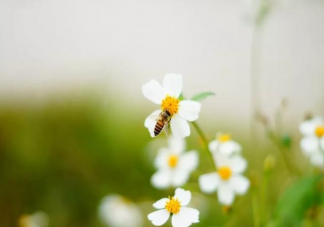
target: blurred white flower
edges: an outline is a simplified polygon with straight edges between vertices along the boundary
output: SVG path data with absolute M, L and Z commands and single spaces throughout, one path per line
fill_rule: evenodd
M 324 124 L 323 119 L 319 117 L 316 117 L 305 121 L 300 124 L 299 128 L 304 137 L 300 142 L 300 145 L 301 149 L 306 156 L 310 158 L 312 165 L 319 167 L 323 167 L 324 165 Z
M 47 214 L 45 212 L 41 211 L 38 211 L 32 214 L 25 214 L 20 217 L 18 222 L 18 226 L 21 227 L 47 227 L 49 223 L 49 219 Z
M 194 121 L 198 119 L 201 106 L 199 102 L 194 101 L 190 100 L 186 100 L 180 101 L 179 99 L 182 89 L 182 76 L 178 74 L 166 74 L 163 81 L 163 86 L 159 85 L 161 84 L 155 80 L 151 80 L 151 81 L 142 86 L 142 91 L 145 97 L 156 104 L 160 105 L 160 109 L 155 111 L 146 118 L 144 126 L 149 130 L 151 136 L 153 137 L 159 134 L 158 132 L 154 130 L 158 119 L 162 111 L 167 111 L 171 118 L 170 123 L 171 129 L 174 136 L 183 138 L 190 135 L 190 129 L 189 125 L 187 121 Z
M 247 166 L 246 160 L 239 155 L 229 156 L 219 153 L 214 156 L 217 167 L 217 172 L 214 172 L 202 175 L 199 178 L 199 185 L 202 191 L 206 193 L 214 193 L 217 189 L 218 199 L 220 203 L 226 205 L 230 205 L 234 202 L 235 194 L 242 195 L 246 193 L 250 185 L 249 180 L 244 176 L 242 174 L 245 170 Z
M 103 223 L 108 226 L 115 227 L 138 227 L 142 226 L 143 221 L 141 212 L 137 205 L 121 196 L 117 195 L 111 195 L 103 198 L 99 207 L 99 215 Z
M 236 142 L 231 139 L 231 135 L 230 134 L 218 133 L 216 135 L 216 140 L 214 140 L 209 143 L 209 147 L 210 151 L 214 154 L 220 153 L 226 155 L 232 155 L 232 154 L 241 152 L 242 149 L 240 145 Z
M 148 215 L 148 219 L 152 222 L 152 224 L 156 226 L 160 226 L 164 224 L 169 218 L 172 214 L 172 227 L 185 227 L 189 226 L 193 223 L 199 223 L 199 211 L 192 208 L 186 207 L 189 203 L 191 199 L 191 192 L 180 188 L 177 188 L 175 192 L 175 197 L 164 198 L 159 200 L 153 204 L 153 207 L 160 210 L 153 212 Z
M 151 181 L 153 186 L 160 189 L 164 189 L 171 186 L 176 187 L 182 186 L 186 183 L 189 178 L 191 172 L 197 167 L 198 163 L 198 153 L 195 151 L 184 152 L 185 146 L 185 141 L 181 138 L 177 138 L 172 136 L 168 138 L 169 147 L 160 149 L 154 163 L 158 171 L 152 176 Z

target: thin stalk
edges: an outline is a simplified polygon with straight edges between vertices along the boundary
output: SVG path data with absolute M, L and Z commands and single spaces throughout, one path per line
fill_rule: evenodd
M 203 144 L 204 149 L 208 154 L 208 155 L 210 158 L 213 164 L 213 168 L 214 166 L 215 170 L 217 170 L 216 165 L 214 161 L 213 155 L 212 154 L 209 150 L 208 145 L 208 141 L 204 133 L 197 123 L 195 122 L 191 122 L 197 132 L 198 133 L 201 140 Z
M 261 223 L 266 223 L 266 222 L 268 218 L 268 209 L 267 196 L 268 190 L 267 192 L 269 181 L 269 175 L 271 170 L 267 170 L 269 171 L 264 171 L 263 176 L 261 192 L 262 211 Z
M 280 144 L 278 144 L 278 142 L 274 135 L 272 134 L 274 133 L 269 133 L 269 137 L 270 139 L 277 148 L 285 166 L 288 172 L 291 177 L 294 175 L 294 169 L 291 165 L 289 161 L 287 155 L 286 157 L 286 153 L 282 148 Z
M 260 221 L 259 216 L 260 216 L 258 204 L 256 191 L 254 190 L 252 194 L 252 203 L 253 215 L 254 227 L 259 227 Z

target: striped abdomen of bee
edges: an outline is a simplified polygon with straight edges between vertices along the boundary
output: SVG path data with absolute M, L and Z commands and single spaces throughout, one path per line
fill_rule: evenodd
M 169 111 L 166 110 L 161 112 L 158 119 L 157 120 L 156 125 L 155 123 L 154 134 L 155 136 L 159 135 L 162 131 L 165 126 L 166 128 L 171 119 L 171 113 L 170 115 Z
M 158 120 L 155 126 L 154 131 L 154 135 L 156 136 L 160 134 L 164 127 L 164 122 L 162 120 Z

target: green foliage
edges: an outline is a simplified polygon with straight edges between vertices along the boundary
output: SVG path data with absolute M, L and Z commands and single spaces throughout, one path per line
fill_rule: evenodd
M 195 95 L 190 99 L 196 101 L 201 101 L 207 98 L 207 97 L 215 95 L 215 93 L 211 92 L 203 92 L 199 93 Z
M 317 206 L 321 203 L 321 193 L 318 187 L 319 182 L 323 177 L 323 175 L 314 175 L 316 176 L 305 177 L 299 180 L 290 186 L 284 193 L 278 201 L 275 213 L 275 227 L 285 227 L 289 226 L 292 227 L 296 226 L 301 226 L 304 218 L 309 211 Z
M 285 147 L 290 148 L 291 146 L 291 141 L 292 143 L 291 138 L 289 135 L 285 135 L 281 137 L 281 144 Z

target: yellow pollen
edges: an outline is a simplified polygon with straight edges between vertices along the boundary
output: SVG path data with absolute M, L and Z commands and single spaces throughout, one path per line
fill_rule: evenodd
M 217 140 L 222 143 L 222 142 L 226 142 L 230 140 L 231 140 L 231 135 L 229 134 L 222 134 L 217 136 Z
M 322 137 L 324 134 L 324 127 L 322 126 L 318 126 L 317 128 L 316 126 L 315 133 L 317 137 Z
M 176 166 L 178 162 L 178 156 L 176 155 L 170 155 L 168 161 L 168 163 L 169 167 L 173 168 L 176 167 Z
M 172 97 L 168 95 L 167 95 L 163 101 L 162 100 L 161 108 L 163 111 L 166 110 L 168 110 L 171 115 L 171 116 L 177 113 L 178 112 L 179 104 L 180 100 L 176 98 Z
M 223 180 L 227 180 L 231 177 L 232 173 L 231 169 L 229 167 L 225 166 L 223 167 L 222 167 L 218 169 L 218 173 Z
M 168 212 L 173 214 L 177 214 L 180 210 L 181 206 L 180 201 L 176 198 L 172 197 L 170 198 L 169 196 L 169 200 L 166 203 L 165 207 Z

